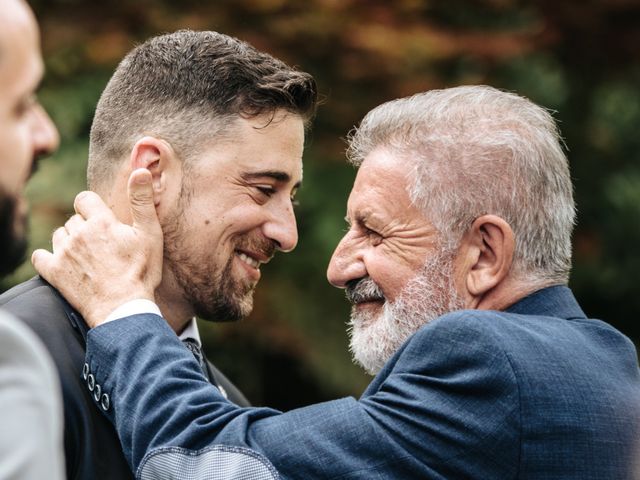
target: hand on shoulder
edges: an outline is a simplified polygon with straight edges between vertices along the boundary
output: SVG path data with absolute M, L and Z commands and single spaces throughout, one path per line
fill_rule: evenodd
M 40 249 L 33 252 L 32 263 L 39 274 L 60 291 L 63 296 L 82 314 L 91 328 L 102 323 L 113 310 L 127 301 L 140 298 L 154 301 L 154 291 L 160 283 L 162 271 L 163 241 L 162 232 L 155 210 L 150 172 L 139 168 L 131 174 L 128 187 L 130 205 L 133 221 L 132 225 L 122 224 L 97 194 L 89 191 L 79 193 L 74 202 L 75 215 L 54 232 L 52 239 L 53 253 Z

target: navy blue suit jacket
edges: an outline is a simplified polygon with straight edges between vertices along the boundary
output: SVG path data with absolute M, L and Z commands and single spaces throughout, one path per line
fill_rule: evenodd
M 127 457 L 137 469 L 138 478 L 187 478 L 414 479 L 533 479 L 618 480 L 632 477 L 631 467 L 637 447 L 640 412 L 640 378 L 635 348 L 629 339 L 604 322 L 586 318 L 568 288 L 559 286 L 537 291 L 503 312 L 474 310 L 449 313 L 424 326 L 405 343 L 378 374 L 359 400 L 346 398 L 283 413 L 265 408 L 238 408 L 222 398 L 200 375 L 195 364 L 163 320 L 155 315 L 136 316 L 99 326 L 89 332 L 87 357 L 91 370 L 113 401 L 106 415 L 115 423 Z

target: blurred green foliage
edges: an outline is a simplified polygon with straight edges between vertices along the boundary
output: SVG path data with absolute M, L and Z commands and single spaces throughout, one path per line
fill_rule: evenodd
M 243 388 L 254 403 L 288 408 L 341 395 L 358 395 L 369 380 L 349 360 L 345 330 L 348 308 L 341 292 L 327 285 L 325 267 L 344 229 L 345 203 L 355 172 L 344 163 L 344 137 L 369 109 L 384 101 L 432 88 L 482 83 L 517 92 L 555 111 L 568 147 L 579 211 L 572 287 L 589 315 L 604 318 L 639 343 L 640 291 L 638 284 L 640 232 L 640 134 L 640 3 L 636 0 L 551 1 L 499 0 L 307 0 L 132 1 L 35 0 L 31 3 L 41 23 L 47 75 L 40 97 L 62 132 L 60 152 L 44 162 L 28 188 L 32 207 L 32 247 L 48 246 L 51 232 L 70 215 L 73 196 L 83 188 L 88 132 L 95 104 L 115 65 L 132 46 L 152 35 L 181 28 L 212 29 L 236 36 L 316 76 L 324 100 L 308 142 L 305 158 L 305 182 L 298 211 L 300 242 L 295 253 L 280 256 L 266 267 L 256 296 L 256 309 L 250 318 L 236 325 L 201 324 L 209 357 Z M 3 284 L 4 288 L 33 274 L 28 263 Z

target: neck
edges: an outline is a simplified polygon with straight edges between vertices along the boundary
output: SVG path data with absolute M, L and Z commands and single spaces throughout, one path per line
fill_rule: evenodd
M 557 284 L 557 282 L 546 280 L 530 281 L 521 280 L 511 277 L 509 277 L 478 299 L 476 304 L 473 308 L 481 310 L 490 310 L 503 311 L 523 298 L 540 289 Z
M 155 300 L 169 326 L 179 335 L 194 316 L 194 312 L 192 307 L 184 298 L 170 273 L 164 269 L 163 274 L 163 279 L 155 294 Z
M 192 307 L 182 296 L 180 287 L 176 283 L 170 270 L 163 266 L 163 278 L 161 283 L 155 293 L 155 300 L 164 318 L 176 334 L 180 334 L 194 315 Z M 127 199 L 127 183 L 130 171 L 125 168 L 126 164 L 124 166 L 118 174 L 118 180 L 106 193 L 96 188 L 96 192 L 100 194 L 119 220 L 130 225 L 132 221 L 129 205 L 121 199 Z

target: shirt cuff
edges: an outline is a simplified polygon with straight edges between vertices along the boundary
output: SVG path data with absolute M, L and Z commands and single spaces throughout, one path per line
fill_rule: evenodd
M 140 314 L 157 314 L 158 316 L 162 316 L 159 308 L 154 302 L 146 299 L 134 299 L 123 304 L 118 307 L 108 315 L 104 323 L 130 316 Z

